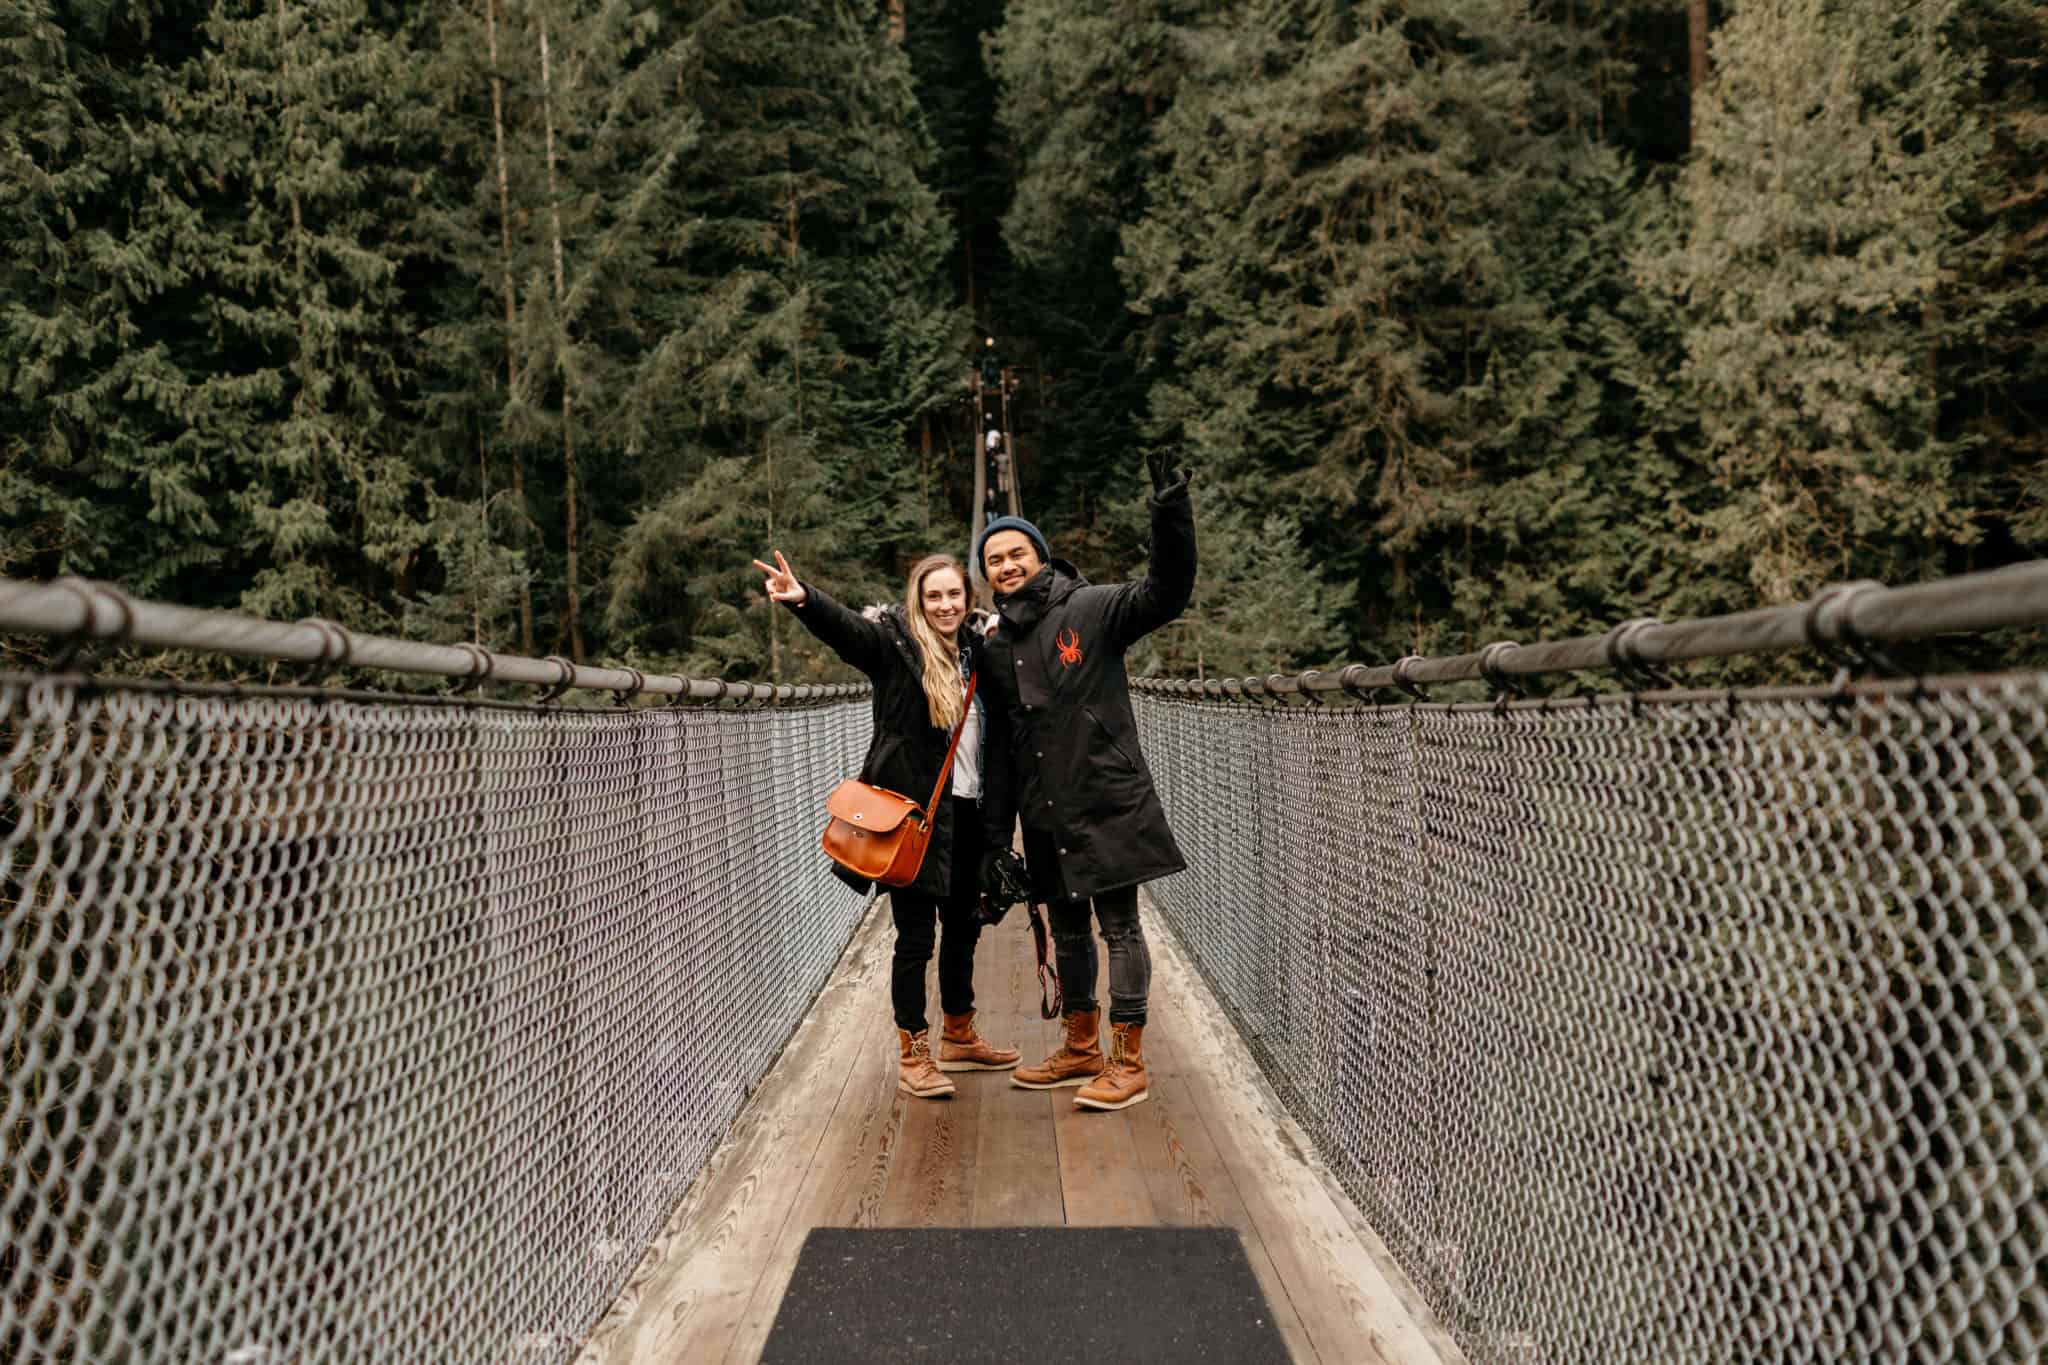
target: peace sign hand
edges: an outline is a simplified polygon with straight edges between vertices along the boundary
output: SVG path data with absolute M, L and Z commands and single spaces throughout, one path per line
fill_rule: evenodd
M 808 595 L 779 551 L 774 551 L 776 564 L 772 566 L 757 559 L 752 561 L 755 568 L 760 569 L 766 575 L 765 590 L 771 600 L 802 606 Z

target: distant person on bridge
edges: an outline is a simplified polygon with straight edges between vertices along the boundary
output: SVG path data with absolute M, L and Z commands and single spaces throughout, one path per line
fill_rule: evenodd
M 753 561 L 766 575 L 766 595 L 790 608 L 802 625 L 873 682 L 873 736 L 859 778 L 895 792 L 928 794 L 938 781 L 954 727 L 962 721 L 966 681 L 983 660 L 982 639 L 970 623 L 968 591 L 962 566 L 949 555 L 928 555 L 910 570 L 904 603 L 852 611 L 796 577 L 778 550 L 774 565 Z M 1021 1058 L 1018 1050 L 995 1047 L 981 1037 L 975 1024 L 973 962 L 980 929 L 979 869 L 982 850 L 983 701 L 977 696 L 962 731 L 950 781 L 950 799 L 939 803 L 925 857 L 913 885 L 892 891 L 890 901 L 896 932 L 890 988 L 899 1041 L 899 1088 L 919 1098 L 952 1095 L 956 1086 L 942 1071 L 1013 1069 Z M 930 1053 L 924 977 L 933 951 L 938 926 L 938 976 L 944 1027 L 936 1065 Z
M 1016 819 L 1021 815 L 1027 876 L 1037 898 L 1048 904 L 1065 1012 L 1063 1045 L 1040 1064 L 1015 1071 L 1013 1085 L 1042 1089 L 1079 1085 L 1076 1107 L 1116 1111 L 1149 1098 L 1149 1080 L 1141 1050 L 1149 999 L 1150 957 L 1136 909 L 1139 884 L 1185 870 L 1139 744 L 1123 658 L 1130 645 L 1181 614 L 1195 582 L 1196 549 L 1188 470 L 1172 473 L 1163 454 L 1148 458 L 1152 476 L 1150 568 L 1145 578 L 1114 586 L 1089 584 L 1070 563 L 1052 557 L 1043 533 L 1020 517 L 1000 517 L 988 522 L 975 548 L 999 609 L 982 684 L 991 708 L 991 780 L 982 805 L 990 851 L 983 859 L 984 885 L 1000 885 L 996 862 L 1007 856 Z M 1106 1059 L 1100 1045 L 1091 908 L 1108 952 L 1110 1045 Z

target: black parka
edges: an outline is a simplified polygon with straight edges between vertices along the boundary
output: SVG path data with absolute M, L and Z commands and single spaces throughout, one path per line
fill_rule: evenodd
M 873 682 L 873 735 L 859 774 L 860 780 L 902 794 L 922 806 L 929 800 L 949 747 L 952 731 L 932 725 L 921 679 L 921 654 L 896 605 L 856 613 L 807 582 L 803 605 L 786 604 L 807 629 Z M 954 826 L 951 801 L 941 795 L 924 861 L 910 889 L 943 900 L 954 891 L 978 895 L 978 887 L 950 888 Z M 971 667 L 979 665 L 984 653 L 972 623 L 963 623 L 959 636 Z M 841 878 L 866 890 L 868 886 L 834 865 Z
M 1178 616 L 1192 595 L 1196 565 L 1193 512 L 1184 484 L 1151 498 L 1152 539 L 1149 572 L 1143 579 L 1118 585 L 1091 585 L 1066 561 L 1056 558 L 1014 594 L 997 597 L 999 626 L 988 639 L 982 684 L 990 715 L 983 812 L 991 846 L 1008 847 L 1014 819 L 1023 820 L 1028 846 L 1050 847 L 1057 853 L 1058 885 L 1047 885 L 1033 869 L 1040 895 L 1086 897 L 1185 870 L 1137 737 L 1123 656 L 1132 643 Z

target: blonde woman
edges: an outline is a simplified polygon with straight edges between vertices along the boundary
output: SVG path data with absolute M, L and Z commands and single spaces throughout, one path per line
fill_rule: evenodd
M 787 606 L 805 627 L 873 682 L 873 735 L 859 779 L 922 800 L 937 782 L 955 725 L 963 719 L 966 681 L 982 658 L 980 637 L 970 618 L 968 587 L 960 564 L 948 555 L 928 555 L 910 570 L 902 604 L 852 611 L 798 578 L 778 550 L 773 566 L 756 559 L 769 598 Z M 941 801 L 924 861 L 914 884 L 890 893 L 896 934 L 890 988 L 899 1041 L 899 1088 L 919 1098 L 952 1095 L 956 1087 L 943 1071 L 1013 1069 L 1021 1054 L 984 1041 L 974 1023 L 973 958 L 980 931 L 979 874 L 983 837 L 979 803 L 985 771 L 986 714 L 978 694 L 962 728 L 947 799 Z M 925 973 L 935 948 L 944 1025 L 937 1061 L 931 1055 L 925 1007 Z

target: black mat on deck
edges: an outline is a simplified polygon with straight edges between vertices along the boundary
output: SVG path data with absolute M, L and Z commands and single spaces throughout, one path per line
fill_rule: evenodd
M 1039 1228 L 973 1229 L 815 1229 L 808 1235 L 761 1358 L 765 1365 L 846 1365 L 870 1361 L 1022 1362 L 1032 1365 L 1138 1361 L 1287 1362 L 1289 1358 L 1235 1230 L 1217 1228 Z M 1050 1304 L 1066 1304 L 1064 1312 L 1047 1313 Z

